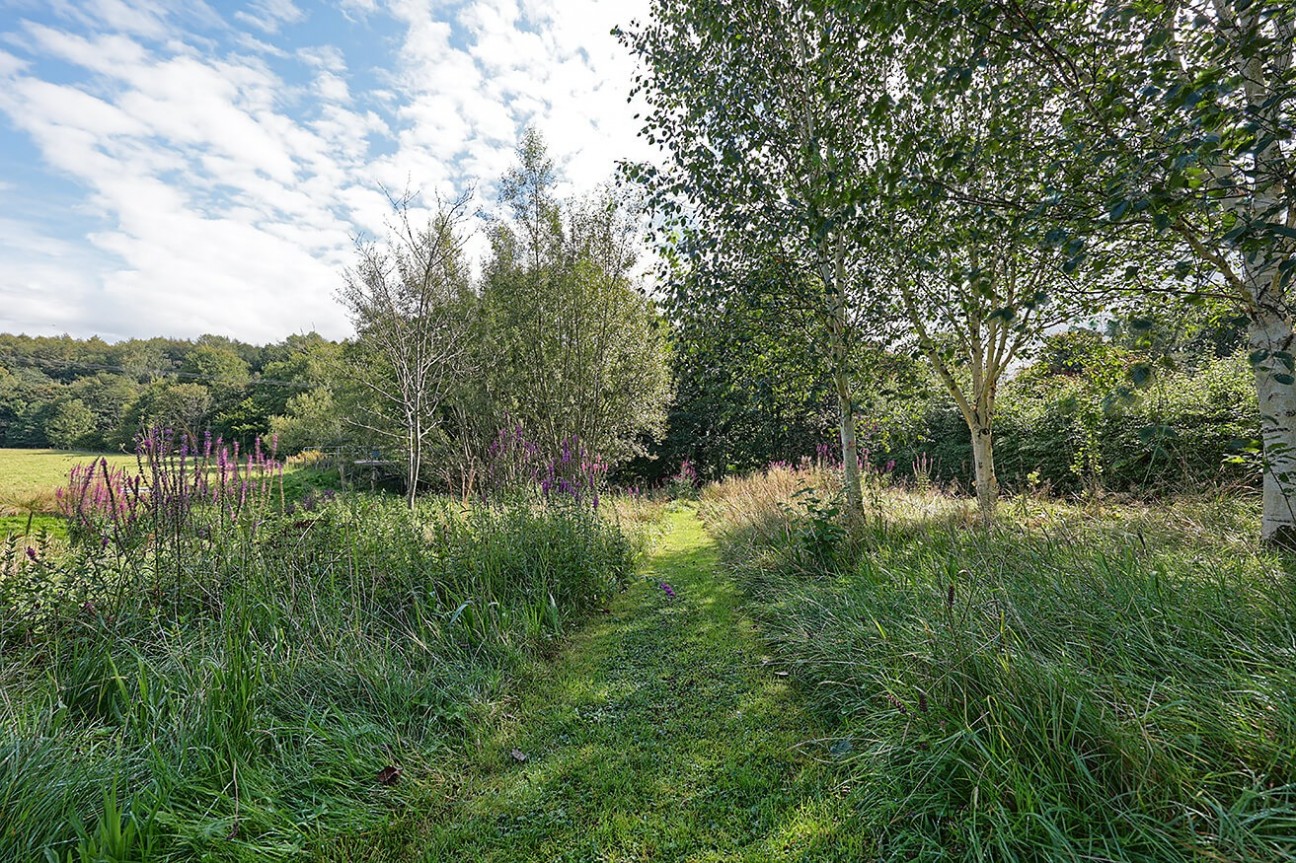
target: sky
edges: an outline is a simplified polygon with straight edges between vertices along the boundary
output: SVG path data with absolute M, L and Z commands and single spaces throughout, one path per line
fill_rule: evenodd
M 527 125 L 542 132 L 565 179 L 560 194 L 581 194 L 612 177 L 617 160 L 650 158 L 628 99 L 634 64 L 608 31 L 645 15 L 647 0 L 250 0 L 0 0 L 0 332 L 118 339 L 157 336 L 191 338 L 207 332 L 264 344 L 313 330 L 334 339 L 352 331 L 335 296 L 358 237 L 381 235 L 390 207 L 382 190 L 417 190 L 429 200 L 475 187 L 480 208 L 494 205 L 495 181 L 514 163 L 514 148 Z M 479 256 L 486 244 L 477 229 L 468 247 Z

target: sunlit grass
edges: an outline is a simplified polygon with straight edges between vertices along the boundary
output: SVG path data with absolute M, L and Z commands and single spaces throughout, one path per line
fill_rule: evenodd
M 134 455 L 25 449 L 0 449 L 0 516 L 24 516 L 28 513 L 53 514 L 57 512 L 55 490 L 66 484 L 72 467 L 103 457 L 108 459 L 110 466 L 136 466 L 136 459 Z
M 1217 495 L 1160 503 L 1007 499 L 995 530 L 979 530 L 964 498 L 877 489 L 866 517 L 840 536 L 829 521 L 790 493 L 820 477 L 790 473 L 727 483 L 705 494 L 704 504 L 776 655 L 804 685 L 821 716 L 836 717 L 832 732 L 855 774 L 848 802 L 876 843 L 876 859 L 1185 861 L 1203 859 L 1278 861 L 1296 856 L 1296 587 L 1289 557 L 1260 549 L 1254 538 L 1258 507 L 1249 495 Z
M 689 509 L 675 507 L 645 571 L 608 609 L 566 646 L 554 666 L 499 710 L 492 731 L 462 760 L 445 765 L 444 796 L 385 831 L 360 837 L 338 848 L 332 860 L 382 859 L 512 861 L 751 861 L 867 859 L 865 839 L 851 827 L 856 816 L 838 803 L 833 761 L 816 739 L 824 733 L 775 666 L 766 662 L 757 632 L 742 612 L 736 590 L 718 573 L 716 550 Z M 670 601 L 659 585 L 668 580 L 678 597 Z

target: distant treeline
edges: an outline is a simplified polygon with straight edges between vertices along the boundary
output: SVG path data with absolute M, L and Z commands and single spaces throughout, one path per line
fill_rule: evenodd
M 150 338 L 109 343 L 99 338 L 78 339 L 68 336 L 40 337 L 0 334 L 0 445 L 7 447 L 84 449 L 113 451 L 133 448 L 135 435 L 141 428 L 155 426 L 197 433 L 206 431 L 245 443 L 271 433 L 274 417 L 287 417 L 295 400 L 327 384 L 330 361 L 341 353 L 342 345 L 313 333 L 293 336 L 273 345 L 257 346 L 219 336 L 205 335 L 193 340 Z

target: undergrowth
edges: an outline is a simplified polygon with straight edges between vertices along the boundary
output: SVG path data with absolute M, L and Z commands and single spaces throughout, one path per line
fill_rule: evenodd
M 1288 560 L 1245 543 L 1254 501 L 1222 497 L 1148 507 L 1079 506 L 1029 499 L 1007 503 L 994 531 L 977 530 L 966 502 L 890 491 L 876 493 L 868 516 L 842 533 L 815 496 L 794 493 L 821 480 L 814 473 L 777 472 L 711 487 L 703 507 L 774 648 L 824 715 L 836 717 L 837 751 L 848 753 L 856 779 L 848 802 L 864 817 L 879 859 L 1181 861 L 1211 859 L 1278 861 L 1296 858 L 1296 585 Z
M 419 799 L 421 782 L 470 733 L 475 716 L 498 697 L 503 683 L 577 617 L 600 605 L 631 569 L 632 547 L 623 532 L 589 508 L 572 505 L 469 505 L 429 500 L 413 513 L 389 498 L 351 496 L 307 500 L 289 512 L 257 509 L 255 520 L 226 523 L 218 533 L 196 516 L 171 538 L 144 529 L 137 542 L 86 541 L 61 555 L 11 548 L 3 561 L 0 694 L 0 859 L 73 861 L 284 860 L 304 858 L 338 836 L 371 827 Z

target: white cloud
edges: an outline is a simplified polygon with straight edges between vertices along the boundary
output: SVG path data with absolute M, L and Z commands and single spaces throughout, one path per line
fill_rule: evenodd
M 398 192 L 410 186 L 447 199 L 477 181 L 488 204 L 494 181 L 509 167 L 519 132 L 528 124 L 539 128 L 572 181 L 565 191 L 585 190 L 610 176 L 616 159 L 640 150 L 625 101 L 632 64 L 607 32 L 641 11 L 647 0 L 470 0 L 453 5 L 442 0 L 343 0 L 352 21 L 388 15 L 403 35 L 382 69 L 353 77 L 345 43 L 284 50 L 277 39 L 286 27 L 309 24 L 302 10 L 286 0 L 260 0 L 220 24 L 206 4 L 108 0 L 61 2 L 56 11 L 69 26 L 21 22 L 3 36 L 17 53 L 0 52 L 0 112 L 39 148 L 44 165 L 87 189 L 86 214 L 100 225 L 83 236 L 47 236 L 30 227 L 20 243 L 0 242 L 0 330 L 98 332 L 113 336 L 221 332 L 247 339 L 272 340 L 312 327 L 337 337 L 349 329 L 333 296 L 356 234 L 380 234 L 388 207 L 381 186 Z M 241 54 L 222 50 L 216 37 L 185 31 L 185 22 L 205 22 Z M 54 79 L 41 74 L 45 60 L 80 70 Z M 360 39 L 375 39 L 369 24 L 355 24 Z M 469 246 L 480 253 L 486 241 L 479 232 Z
M 27 69 L 30 65 L 28 62 L 4 51 L 0 51 L 0 78 L 12 76 Z
M 245 10 L 236 12 L 234 18 L 272 35 L 278 32 L 283 25 L 300 22 L 305 16 L 303 12 L 295 6 L 292 0 L 255 0 L 251 5 L 250 11 Z

